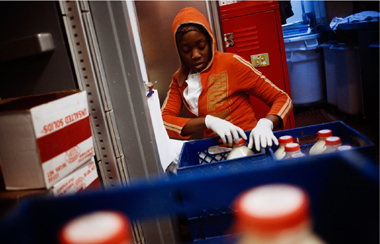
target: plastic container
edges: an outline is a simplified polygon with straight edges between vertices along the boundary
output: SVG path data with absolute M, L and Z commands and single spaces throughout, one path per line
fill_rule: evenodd
M 202 223 L 202 232 L 198 237 L 193 236 L 193 243 L 206 244 L 234 243 L 233 235 L 228 233 L 233 221 L 234 208 L 230 208 L 234 200 L 241 193 L 253 187 L 265 184 L 282 183 L 296 185 L 308 192 L 310 200 L 310 208 L 315 232 L 330 244 L 336 244 L 379 243 L 379 169 L 376 161 L 370 160 L 351 150 L 343 153 L 334 153 L 296 159 L 289 159 L 288 163 L 281 161 L 275 164 L 268 164 L 264 167 L 248 169 L 238 173 L 215 174 L 204 177 L 195 175 L 190 178 L 155 176 L 138 180 L 133 180 L 129 186 L 123 189 L 115 189 L 111 191 L 93 192 L 59 198 L 36 197 L 23 199 L 18 207 L 3 217 L 0 223 L 0 243 L 47 244 L 56 244 L 58 230 L 70 220 L 85 213 L 101 210 L 113 210 L 121 212 L 127 216 L 132 223 L 158 225 L 157 221 L 165 223 L 168 218 L 189 213 L 195 218 L 203 219 Z M 224 219 L 218 218 L 229 214 L 230 218 Z M 150 233 L 142 233 L 145 239 Z M 154 237 L 163 233 L 153 233 Z M 164 243 L 158 239 L 156 243 Z
M 315 155 L 323 153 L 323 152 L 325 149 L 325 141 L 328 137 L 332 136 L 332 131 L 328 129 L 326 129 L 318 131 L 317 136 L 318 134 L 318 139 L 314 145 L 310 148 L 309 155 Z
M 227 159 L 230 153 L 231 152 L 224 147 L 220 147 L 219 137 L 213 137 L 215 138 L 210 138 L 192 141 L 184 143 L 179 159 L 179 166 L 177 170 L 178 178 L 208 177 L 213 176 L 218 174 L 243 172 L 249 170 L 262 168 L 273 163 L 271 156 L 262 149 L 259 153 L 253 149 L 254 155 L 231 159 Z M 206 237 L 215 236 L 215 228 L 222 229 L 228 225 L 228 221 L 231 217 L 233 210 L 228 207 L 224 207 L 220 209 L 200 209 L 201 213 L 196 213 L 190 212 L 186 213 L 187 220 L 191 234 L 194 240 L 199 239 L 203 239 Z M 248 139 L 250 132 L 246 132 Z
M 260 167 L 268 163 L 272 163 L 270 155 L 266 154 L 264 149 L 258 152 L 252 149 L 254 154 L 245 157 L 226 160 L 230 153 L 231 149 L 223 146 L 225 145 L 220 145 L 219 138 L 218 137 L 196 140 L 184 143 L 179 158 L 179 166 L 177 170 L 178 177 L 192 177 L 195 175 L 199 175 L 206 176 L 212 174 L 212 175 L 225 172 L 236 172 L 253 167 Z M 249 137 L 249 132 L 246 132 L 248 139 Z
M 300 147 L 301 146 L 297 143 L 288 143 L 285 147 L 285 157 L 284 155 L 283 159 L 287 159 L 291 157 L 294 154 L 299 153 L 301 152 Z
M 276 159 L 281 160 L 285 155 L 285 145 L 293 142 L 293 137 L 289 135 L 284 135 L 286 136 L 280 136 L 282 137 L 278 138 L 279 146 L 275 153 L 275 155 Z
M 336 151 L 338 147 L 342 145 L 340 137 L 335 136 L 331 136 L 331 137 L 326 138 L 325 145 L 325 149 L 323 153 L 329 153 L 334 152 Z
M 377 156 L 375 144 L 363 135 L 346 124 L 340 120 L 332 122 L 308 126 L 293 128 L 295 129 L 290 129 L 278 131 L 273 131 L 274 135 L 278 138 L 284 135 L 291 135 L 294 139 L 294 141 L 298 141 L 302 152 L 308 155 L 311 148 L 317 140 L 317 135 L 318 131 L 325 129 L 329 129 L 333 132 L 334 136 L 339 136 L 341 139 L 342 145 L 349 145 L 353 147 L 352 151 L 356 152 L 366 158 L 377 161 Z M 278 146 L 274 145 L 268 148 L 268 152 L 275 163 L 277 161 L 274 152 L 277 150 Z M 321 155 L 315 155 L 312 157 L 317 157 Z
M 301 152 L 297 152 L 299 153 L 295 153 L 290 156 L 290 158 L 297 158 L 304 157 L 307 155 Z
M 338 147 L 337 147 L 336 151 L 344 151 L 353 149 L 353 147 L 349 145 L 343 145 Z
M 324 63 L 325 75 L 326 87 L 326 91 L 327 101 L 329 104 L 337 106 L 338 105 L 337 100 L 336 70 L 335 65 L 335 56 L 334 51 L 330 49 L 333 46 L 337 44 L 337 42 L 328 42 L 320 45 L 323 49 Z
M 97 211 L 89 213 L 76 217 L 64 225 L 59 233 L 59 244 L 83 244 L 87 243 L 100 244 L 131 244 L 134 242 L 129 221 L 122 213 L 114 211 Z
M 329 48 L 334 51 L 335 59 L 336 80 L 337 102 L 338 109 L 342 111 L 351 115 L 359 114 L 363 112 L 362 91 L 361 82 L 360 67 L 359 52 L 358 47 L 354 46 L 350 46 L 346 44 L 338 44 Z
M 236 213 L 236 220 L 237 228 L 242 232 L 241 236 L 236 244 L 282 244 L 286 243 L 297 244 L 321 244 L 325 243 L 322 239 L 315 234 L 312 229 L 312 222 L 309 210 L 309 198 L 307 193 L 299 187 L 287 184 L 269 184 L 256 187 L 241 194 L 237 199 L 235 203 Z
M 246 146 L 246 143 L 244 139 L 242 138 L 238 141 L 237 145 L 234 141 L 232 151 L 228 154 L 227 159 L 228 160 L 235 159 L 252 155 L 254 154 L 254 152 Z
M 321 34 L 313 34 L 290 38 L 284 38 L 285 49 L 286 53 L 289 77 L 292 99 L 294 105 L 310 105 L 314 103 L 320 102 L 325 99 L 324 91 L 325 87 L 325 82 L 322 51 L 321 53 L 318 40 Z

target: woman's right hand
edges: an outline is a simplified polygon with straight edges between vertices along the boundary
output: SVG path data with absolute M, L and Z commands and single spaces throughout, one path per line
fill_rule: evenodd
M 205 119 L 205 123 L 206 127 L 212 130 L 221 137 L 222 140 L 224 144 L 229 144 L 231 147 L 234 139 L 237 144 L 239 140 L 239 135 L 245 139 L 247 141 L 247 137 L 244 131 L 239 127 L 238 127 L 227 121 L 210 115 L 207 115 Z

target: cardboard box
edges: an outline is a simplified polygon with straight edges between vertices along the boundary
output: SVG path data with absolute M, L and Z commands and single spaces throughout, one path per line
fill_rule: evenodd
M 51 190 L 54 196 L 61 196 L 73 194 L 80 192 L 84 190 L 101 190 L 100 182 L 98 176 L 94 159 L 93 157 L 92 159 L 82 166 L 70 174 L 53 186 Z
M 0 158 L 6 190 L 19 190 L 44 188 L 48 189 L 89 160 L 94 154 L 93 143 L 86 95 L 85 91 L 75 90 L 68 90 L 46 94 L 0 100 Z

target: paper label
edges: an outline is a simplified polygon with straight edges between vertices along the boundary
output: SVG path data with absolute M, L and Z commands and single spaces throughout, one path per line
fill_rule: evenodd
M 92 137 L 91 137 L 86 140 L 80 143 L 74 147 L 45 162 L 42 165 L 43 172 L 46 185 L 47 189 L 52 186 L 64 177 L 69 174 L 77 168 L 88 160 L 94 155 L 94 151 Z
M 31 111 L 36 138 L 39 138 L 55 132 L 62 129 L 71 124 L 85 118 L 89 115 L 88 112 L 86 93 L 83 91 L 45 104 L 32 108 Z
M 261 54 L 251 55 L 251 62 L 254 67 L 264 67 L 269 66 L 269 57 L 268 53 L 263 53 Z
M 98 179 L 98 176 L 95 163 L 93 157 L 90 162 L 83 166 L 78 169 L 54 185 L 52 191 L 55 196 L 60 196 L 77 193 L 77 192 L 85 189 L 93 182 Z

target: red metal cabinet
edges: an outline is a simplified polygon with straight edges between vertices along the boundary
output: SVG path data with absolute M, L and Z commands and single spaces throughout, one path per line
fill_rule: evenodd
M 260 65 L 257 69 L 261 72 L 278 87 L 286 92 L 291 96 L 285 49 L 284 45 L 281 22 L 281 18 L 279 10 L 279 6 L 277 1 L 244 1 L 238 3 L 221 6 L 220 9 L 223 33 L 226 41 L 229 40 L 226 44 L 226 52 L 236 53 L 255 65 Z M 255 97 L 251 97 L 251 102 L 256 112 L 257 118 L 265 117 L 269 110 L 269 107 Z M 292 113 L 284 129 L 294 128 L 295 126 L 293 113 Z M 251 60 L 252 56 L 256 57 L 260 55 L 257 59 Z

